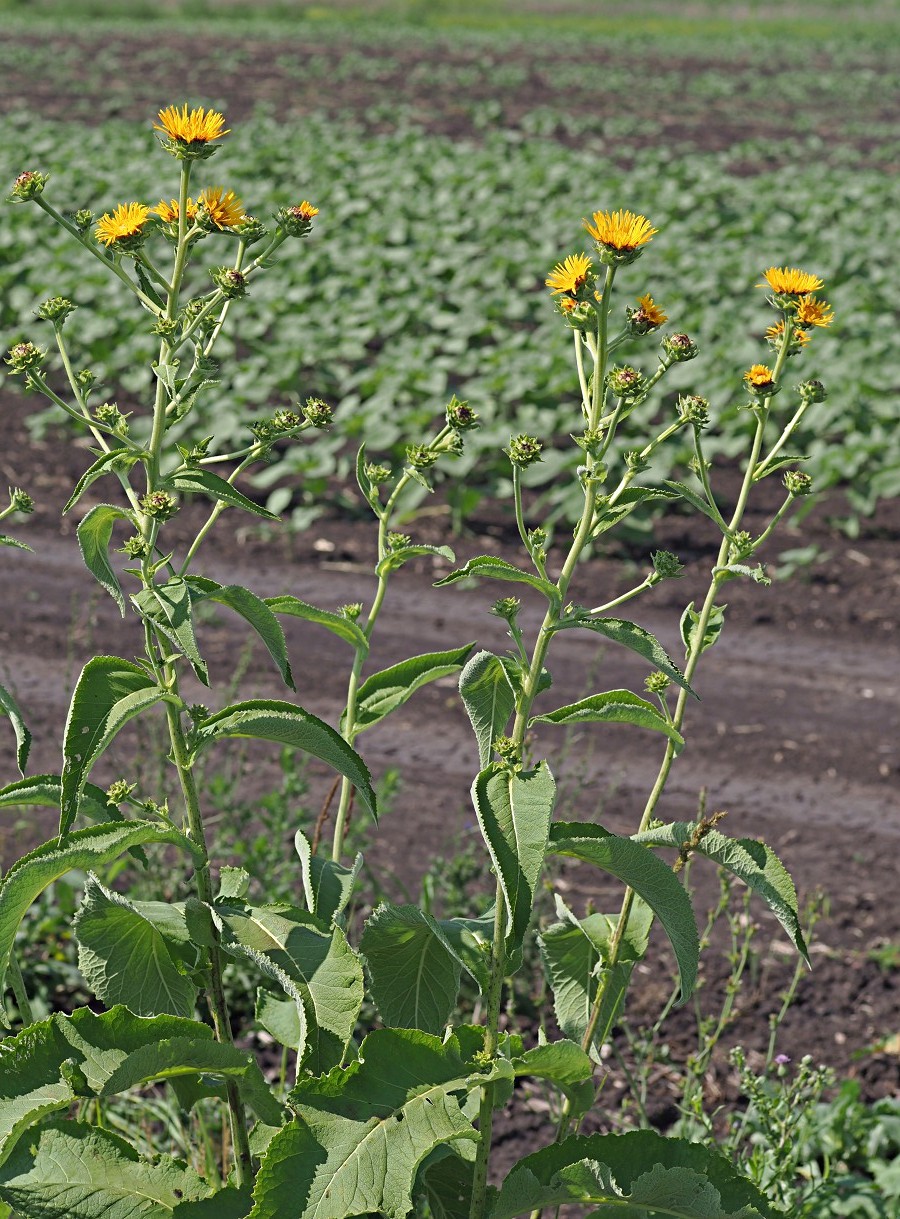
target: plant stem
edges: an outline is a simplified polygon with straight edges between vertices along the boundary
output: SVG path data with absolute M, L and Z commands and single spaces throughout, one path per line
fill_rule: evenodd
M 21 969 L 15 950 L 10 951 L 8 966 L 8 978 L 23 1025 L 27 1027 L 34 1023 L 34 1018 Z

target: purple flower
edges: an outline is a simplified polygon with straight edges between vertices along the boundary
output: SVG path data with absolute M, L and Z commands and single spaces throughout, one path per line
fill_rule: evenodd
M 779 1066 L 784 1066 L 790 1063 L 791 1059 L 788 1055 L 782 1054 L 777 1054 L 774 1059 L 774 1063 Z

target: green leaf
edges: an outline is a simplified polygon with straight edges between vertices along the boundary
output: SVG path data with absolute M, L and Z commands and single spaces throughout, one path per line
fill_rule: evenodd
M 555 782 L 547 764 L 542 761 L 536 769 L 514 773 L 493 766 L 481 771 L 472 787 L 472 798 L 477 816 L 504 894 L 507 915 L 505 933 L 512 949 L 519 947 L 530 922 L 535 894 L 547 847 L 548 833 L 556 796 Z
M 479 556 L 469 560 L 466 564 L 435 583 L 434 587 L 441 587 L 469 577 L 488 578 L 526 584 L 541 592 L 553 606 L 558 608 L 560 601 L 559 591 L 556 585 L 538 576 L 518 568 L 502 559 L 491 556 Z
M 713 605 L 699 652 L 700 655 L 716 643 L 724 626 L 726 605 Z M 685 609 L 680 620 L 680 631 L 686 654 L 690 654 L 699 628 L 700 615 L 695 609 L 692 601 Z
M 121 447 L 104 453 L 82 474 L 75 487 L 72 495 L 61 511 L 64 516 L 74 506 L 88 487 L 102 476 L 117 469 L 127 472 L 143 455 L 127 447 Z
M 465 1158 L 456 1152 L 471 1148 L 468 1142 L 456 1141 L 451 1144 L 436 1148 L 421 1164 L 415 1194 L 423 1194 L 427 1201 L 432 1219 L 469 1219 L 471 1208 L 471 1197 L 473 1181 L 474 1158 Z
M 161 932 L 125 898 L 105 888 L 94 876 L 90 874 L 74 925 L 75 934 L 79 945 L 79 968 L 96 996 L 108 1007 L 122 1003 L 137 1015 L 152 1016 L 165 1013 L 187 1017 L 193 1014 L 198 992 L 173 957 Z
M 205 469 L 192 469 L 176 473 L 160 484 L 165 488 L 173 491 L 200 494 L 270 520 L 279 520 L 277 516 L 253 501 L 235 488 L 232 484 L 213 472 Z
M 463 666 L 475 643 L 457 649 L 414 656 L 369 677 L 360 687 L 357 698 L 356 714 L 353 726 L 358 733 L 375 725 L 398 707 L 406 703 L 413 693 L 424 685 L 445 676 L 458 672 Z
M 199 651 L 193 630 L 191 589 L 183 578 L 176 577 L 166 583 L 146 588 L 131 599 L 142 615 L 151 620 L 180 653 L 188 659 L 197 678 L 205 685 L 209 685 L 208 668 Z
M 297 831 L 294 839 L 295 847 L 301 862 L 304 892 L 309 911 L 327 924 L 334 922 L 346 907 L 350 899 L 356 879 L 362 867 L 363 857 L 358 853 L 351 869 L 329 859 L 312 855 L 311 846 L 301 831 Z
M 249 1185 L 240 1188 L 228 1186 L 204 1199 L 198 1200 L 182 1201 L 173 1211 L 173 1219 L 244 1219 L 249 1215 L 252 1205 L 252 1198 Z
M 244 952 L 300 1005 L 306 1018 L 306 1043 L 296 1046 L 300 1060 L 312 1058 L 311 1069 L 327 1069 L 341 1059 L 353 1033 L 363 998 L 363 976 L 361 964 L 340 928 L 329 926 L 305 911 L 284 905 L 258 907 L 218 904 L 214 916 L 222 923 L 224 948 Z
M 657 1219 L 663 1215 L 675 1219 L 773 1219 L 780 1213 L 771 1208 L 761 1193 L 715 1148 L 677 1138 L 664 1138 L 655 1132 L 643 1130 L 626 1133 L 569 1137 L 521 1160 L 505 1179 L 490 1213 L 490 1219 L 510 1219 L 535 1209 L 570 1203 L 592 1206 L 591 1216 L 620 1215 L 629 1219 Z
M 512 1058 L 512 1065 L 516 1077 L 543 1078 L 552 1083 L 571 1099 L 570 1116 L 574 1121 L 593 1105 L 595 1093 L 592 1077 L 594 1066 L 589 1056 L 574 1041 L 562 1039 L 554 1042 L 536 1046 Z
M 40 775 L 29 777 L 0 788 L 0 808 L 39 806 L 59 809 L 62 797 L 60 776 L 55 775 Z M 86 783 L 79 799 L 78 814 L 83 814 L 92 820 L 108 822 L 122 819 L 122 815 L 116 807 L 109 804 L 105 792 L 94 784 Z
M 275 613 L 285 614 L 303 619 L 324 626 L 333 633 L 347 642 L 364 657 L 368 654 L 369 646 L 367 638 L 357 623 L 338 613 L 317 608 L 293 596 L 285 595 L 266 599 L 265 604 Z
M 693 991 L 696 980 L 699 951 L 699 940 L 690 900 L 674 873 L 648 848 L 630 839 L 612 834 L 596 824 L 558 822 L 551 827 L 549 851 L 595 864 L 633 889 L 650 907 L 659 919 L 673 947 L 680 972 L 681 992 L 680 1002 L 684 1003 Z
M 608 506 L 601 501 L 598 505 L 594 523 L 594 536 L 607 531 L 643 504 L 660 499 L 671 500 L 679 496 L 668 488 L 648 486 L 628 487 L 619 497 L 614 505 Z
M 414 544 L 400 547 L 385 555 L 376 566 L 376 575 L 381 576 L 398 569 L 413 558 L 424 555 L 438 556 L 450 562 L 455 562 L 455 554 L 449 546 L 437 546 L 425 544 Z
M 728 870 L 762 898 L 780 923 L 798 952 L 808 961 L 809 957 L 801 927 L 796 890 L 788 872 L 774 851 L 764 842 L 753 839 L 733 839 L 714 829 L 709 829 L 693 849 Z M 695 823 L 674 823 L 633 836 L 633 840 L 650 846 L 680 849 L 691 841 L 697 830 Z
M 52 882 L 73 869 L 89 870 L 113 861 L 130 848 L 151 842 L 177 845 L 192 853 L 198 849 L 187 837 L 173 827 L 145 821 L 122 821 L 90 827 L 71 833 L 61 844 L 58 839 L 47 843 L 19 859 L 8 871 L 0 888 L 0 994 L 4 983 L 10 955 L 20 921 L 35 898 Z
M 764 478 L 796 463 L 810 461 L 810 455 L 783 455 L 770 464 L 767 463 L 761 475 L 758 472 L 754 477 L 754 482 L 759 481 Z
M 682 672 L 674 663 L 653 635 L 633 622 L 609 617 L 598 618 L 577 614 L 561 622 L 556 630 L 579 627 L 590 630 L 626 647 L 648 660 L 652 666 L 665 674 L 678 685 L 696 698 L 696 694 L 688 683 Z
M 80 550 L 86 566 L 94 577 L 116 602 L 124 619 L 125 613 L 125 599 L 117 577 L 109 561 L 108 550 L 115 521 L 124 520 L 134 525 L 133 517 L 123 509 L 105 504 L 100 504 L 91 509 L 78 525 L 76 533 Z
M 364 443 L 359 449 L 356 457 L 355 470 L 357 482 L 364 497 L 373 509 L 380 511 L 380 500 L 377 487 L 371 480 L 366 472 L 367 463 L 365 457 L 366 447 Z
M 63 747 L 64 763 L 61 778 L 61 801 L 60 834 L 64 835 L 72 824 L 85 783 L 94 763 L 125 723 L 150 706 L 162 700 L 175 701 L 138 666 L 117 657 L 99 656 L 88 661 L 78 678 L 69 709 L 65 727 Z
M 683 737 L 661 714 L 652 704 L 627 690 L 614 690 L 591 696 L 553 711 L 533 717 L 529 722 L 529 727 L 535 723 L 568 724 L 590 722 L 610 722 L 627 723 L 665 733 L 676 745 L 678 752 L 684 745 Z
M 239 585 L 219 585 L 214 581 L 192 575 L 188 580 L 189 586 L 204 599 L 227 606 L 244 618 L 260 637 L 276 665 L 285 684 L 291 689 L 295 689 L 283 630 L 269 605 L 249 590 Z
M 771 580 L 765 573 L 765 568 L 760 562 L 754 567 L 745 564 L 733 563 L 725 566 L 718 566 L 713 569 L 713 574 L 723 574 L 726 579 L 744 576 L 763 586 L 771 586 Z
M 229 738 L 253 738 L 273 741 L 299 749 L 325 762 L 350 780 L 367 810 L 377 820 L 376 799 L 368 770 L 361 758 L 332 727 L 297 705 L 276 700 L 250 700 L 227 707 L 203 721 L 194 735 L 194 749 L 196 753 L 216 741 Z
M 251 1219 L 333 1219 L 376 1213 L 390 1219 L 405 1219 L 412 1207 L 412 1191 L 420 1163 L 437 1147 L 477 1137 L 457 1098 L 493 1076 L 473 1074 L 454 1044 L 442 1044 L 440 1038 L 414 1030 L 384 1029 L 370 1033 L 360 1048 L 360 1058 L 346 1069 L 337 1068 L 322 1079 L 303 1079 L 288 1096 L 297 1118 L 273 1138 L 257 1178 Z
M 0 545 L 17 548 L 33 553 L 33 548 L 17 539 L 5 534 L 0 534 Z
M 670 489 L 681 498 L 685 499 L 693 508 L 718 524 L 720 519 L 711 507 L 705 497 L 696 491 L 676 481 L 664 480 L 664 486 Z
M 382 903 L 367 921 L 360 944 L 369 975 L 371 992 L 385 1025 L 390 1027 L 413 1028 L 436 1034 L 443 1031 L 455 1007 L 459 991 L 461 963 L 438 923 L 418 907 L 411 905 L 398 906 Z
M 510 717 L 515 708 L 515 695 L 504 664 L 500 658 L 487 651 L 481 651 L 470 659 L 461 673 L 459 685 L 460 694 L 477 739 L 479 751 L 479 765 L 483 769 L 489 765 L 493 755 L 492 742 L 504 733 Z
M 15 697 L 4 687 L 0 684 L 0 710 L 6 713 L 12 725 L 17 745 L 17 766 L 24 780 L 26 767 L 32 739 L 31 734 L 25 722 Z

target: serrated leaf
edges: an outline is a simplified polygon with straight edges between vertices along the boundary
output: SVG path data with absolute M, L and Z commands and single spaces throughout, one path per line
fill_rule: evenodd
M 674 742 L 679 752 L 685 742 L 680 733 L 661 714 L 652 704 L 627 690 L 614 690 L 588 697 L 550 712 L 535 716 L 529 722 L 529 727 L 535 723 L 572 724 L 591 722 L 610 722 L 625 723 L 662 732 Z
M 704 496 L 682 484 L 674 481 L 664 480 L 664 486 L 670 489 L 680 497 L 686 500 L 693 508 L 718 524 L 719 518 Z
M 570 1118 L 575 1121 L 593 1105 L 595 1092 L 592 1079 L 594 1066 L 590 1058 L 575 1041 L 562 1039 L 554 1042 L 536 1046 L 512 1058 L 512 1065 L 516 1077 L 542 1078 L 552 1083 L 570 1099 Z
M 91 509 L 80 522 L 76 531 L 79 547 L 86 566 L 94 577 L 116 602 L 124 619 L 125 613 L 125 599 L 117 577 L 109 561 L 108 551 L 114 525 L 117 520 L 133 521 L 129 513 L 119 508 L 105 504 L 100 504 Z
M 353 730 L 360 732 L 372 727 L 397 708 L 407 702 L 413 693 L 424 685 L 443 677 L 458 672 L 463 666 L 475 643 L 443 652 L 427 653 L 412 657 L 367 678 L 358 691 Z
M 389 552 L 376 566 L 376 575 L 381 576 L 399 568 L 412 559 L 424 555 L 428 555 L 440 557 L 451 563 L 455 561 L 455 554 L 449 546 L 437 546 L 425 544 L 413 544 L 400 547 Z
M 436 1034 L 443 1031 L 455 1007 L 459 991 L 461 963 L 436 920 L 414 905 L 395 906 L 383 902 L 366 922 L 360 946 L 368 970 L 371 992 L 385 1025 L 389 1027 L 412 1028 Z
M 558 607 L 560 603 L 559 589 L 555 585 L 536 575 L 516 567 L 505 560 L 491 556 L 478 556 L 469 560 L 466 564 L 435 583 L 434 587 L 441 587 L 469 577 L 488 578 L 529 585 L 542 593 L 554 607 Z
M 432 1219 L 469 1219 L 471 1208 L 471 1197 L 473 1181 L 473 1158 L 466 1159 L 456 1151 L 471 1147 L 468 1142 L 457 1141 L 451 1144 L 436 1148 L 423 1162 L 419 1171 L 416 1194 L 422 1194 L 426 1198 Z
M 695 853 L 704 855 L 739 878 L 755 893 L 762 898 L 780 923 L 798 952 L 808 961 L 809 957 L 801 927 L 796 890 L 789 873 L 773 850 L 762 841 L 747 838 L 733 839 L 712 828 L 704 835 L 693 849 Z M 650 846 L 681 848 L 691 841 L 696 832 L 694 823 L 674 823 L 633 836 L 634 840 Z
M 379 509 L 380 503 L 377 486 L 371 480 L 366 473 L 365 446 L 363 443 L 357 453 L 355 467 L 356 478 L 361 492 L 368 503 L 374 508 Z
M 107 1007 L 122 1003 L 140 1017 L 167 1014 L 189 1017 L 193 1014 L 198 991 L 173 957 L 161 932 L 125 898 L 105 888 L 94 875 L 89 875 L 73 930 L 79 945 L 79 968 L 94 993 Z
M 173 474 L 161 484 L 166 489 L 184 493 L 199 494 L 241 509 L 270 520 L 278 520 L 277 516 L 250 499 L 222 477 L 207 469 L 190 469 Z
M 184 1201 L 178 1204 L 172 1212 L 172 1219 L 245 1219 L 252 1207 L 252 1198 L 249 1185 L 240 1188 L 230 1185 L 204 1199 Z
M 24 780 L 32 738 L 15 697 L 4 687 L 0 684 L 0 708 L 7 716 L 11 722 L 16 740 L 17 748 L 16 754 L 18 769 Z
M 215 741 L 231 738 L 253 738 L 273 741 L 299 749 L 323 761 L 350 780 L 367 810 L 377 820 L 376 799 L 368 770 L 361 758 L 332 727 L 295 704 L 274 700 L 250 700 L 227 707 L 203 721 L 194 735 L 194 751 L 198 752 Z
M 677 494 L 670 489 L 663 487 L 640 486 L 627 488 L 612 506 L 600 502 L 595 516 L 593 537 L 607 531 L 643 504 L 651 501 L 663 499 L 669 500 L 678 498 Z
M 75 686 L 64 731 L 63 752 L 64 762 L 61 777 L 60 835 L 66 834 L 75 816 L 80 796 L 92 766 L 125 723 L 147 708 L 162 700 L 174 701 L 174 697 L 155 684 L 143 669 L 118 657 L 100 656 L 91 659 L 84 667 Z
M 692 601 L 685 609 L 680 620 L 680 631 L 685 650 L 687 656 L 693 649 L 700 622 L 700 615 L 695 609 Z M 701 648 L 699 650 L 700 655 L 716 643 L 724 626 L 726 605 L 712 605 Z
M 367 638 L 359 626 L 354 622 L 340 614 L 320 609 L 292 596 L 285 595 L 266 599 L 266 605 L 275 613 L 285 614 L 303 619 L 324 626 L 333 633 L 350 644 L 364 657 L 368 654 L 369 646 Z
M 295 689 L 283 630 L 269 605 L 249 590 L 239 585 L 222 585 L 202 577 L 194 576 L 188 578 L 189 585 L 202 599 L 225 605 L 244 618 L 260 637 L 274 661 L 285 684 L 291 689 Z
M 23 856 L 8 871 L 0 888 L 0 993 L 4 983 L 10 954 L 21 919 L 35 898 L 53 881 L 73 869 L 89 870 L 113 861 L 130 848 L 151 842 L 177 845 L 192 853 L 196 851 L 195 845 L 183 834 L 173 827 L 144 821 L 122 821 L 90 827 L 72 833 L 61 843 L 54 840 Z
M 754 482 L 759 481 L 768 476 L 796 463 L 810 461 L 810 455 L 783 455 L 770 464 L 766 464 L 762 474 L 757 473 L 754 477 Z
M 674 873 L 648 848 L 630 839 L 612 834 L 595 824 L 558 822 L 551 827 L 548 851 L 592 863 L 618 878 L 638 894 L 659 919 L 673 947 L 680 972 L 681 993 L 680 1002 L 685 1002 L 692 992 L 696 981 L 699 952 L 699 940 L 690 900 Z
M 304 892 L 309 911 L 327 924 L 334 922 L 345 909 L 352 895 L 353 887 L 363 865 L 363 856 L 358 853 L 352 867 L 348 868 L 330 859 L 312 855 L 311 846 L 301 831 L 296 831 L 294 842 L 301 864 Z
M 678 685 L 696 698 L 698 697 L 687 681 L 683 673 L 665 651 L 655 636 L 633 622 L 609 617 L 599 618 L 582 615 L 577 615 L 562 621 L 556 630 L 580 627 L 601 635 L 632 650 L 650 662 L 652 666 L 665 674 Z
M 477 918 L 456 917 L 438 920 L 439 927 L 457 957 L 483 994 L 488 992 L 490 975 L 490 956 L 494 925 L 494 906 Z M 512 953 L 507 962 L 508 968 L 512 970 L 516 956 Z
M 728 578 L 744 576 L 763 586 L 771 586 L 771 579 L 766 576 L 764 566 L 760 563 L 753 567 L 745 564 L 733 563 L 725 566 L 713 568 L 714 574 L 723 574 Z
M 143 456 L 126 447 L 121 447 L 102 454 L 82 475 L 77 482 L 72 494 L 62 510 L 63 516 L 75 505 L 87 488 L 105 474 L 113 472 L 118 463 L 119 468 L 127 471 Z
M 21 549 L 33 553 L 33 548 L 17 539 L 5 534 L 0 534 L 0 545 Z
M 188 659 L 197 678 L 205 685 L 209 685 L 208 668 L 199 651 L 193 629 L 191 591 L 184 579 L 177 576 L 166 583 L 145 588 L 131 599 L 143 617 L 149 618 L 182 655 Z
M 477 739 L 479 751 L 479 764 L 481 769 L 487 767 L 493 756 L 492 742 L 504 733 L 510 717 L 515 708 L 515 694 L 502 659 L 487 651 L 481 651 L 470 659 L 461 673 L 459 685 L 460 694 Z
M 570 1203 L 593 1206 L 592 1215 L 626 1215 L 631 1219 L 654 1219 L 663 1214 L 674 1219 L 775 1219 L 776 1214 L 759 1191 L 715 1148 L 681 1139 L 663 1137 L 652 1131 L 641 1130 L 627 1133 L 569 1137 L 521 1160 L 506 1177 L 490 1213 L 490 1219 L 511 1219 L 535 1209 Z
M 25 807 L 30 806 L 49 807 L 59 809 L 61 800 L 61 780 L 59 776 L 46 774 L 28 777 L 0 789 L 0 808 Z M 122 815 L 115 806 L 109 805 L 106 794 L 102 789 L 88 782 L 84 786 L 78 805 L 78 815 L 83 814 L 92 820 L 109 822 L 122 819 Z
M 477 817 L 503 891 L 506 905 L 506 921 L 505 934 L 512 948 L 518 948 L 530 923 L 535 894 L 547 847 L 548 833 L 556 796 L 556 784 L 546 762 L 541 762 L 535 769 L 516 773 L 493 767 L 481 771 L 472 786 L 472 797 Z

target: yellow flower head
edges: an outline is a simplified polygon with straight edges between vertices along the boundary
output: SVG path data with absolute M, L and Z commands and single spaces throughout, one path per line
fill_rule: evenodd
M 834 314 L 828 302 L 819 299 L 812 295 L 804 295 L 798 300 L 796 316 L 798 322 L 802 325 L 824 327 L 830 325 L 834 318 Z
M 150 209 L 151 213 L 159 217 L 164 224 L 177 223 L 179 215 L 179 202 L 173 198 L 168 203 L 162 199 L 156 207 Z M 188 221 L 193 222 L 197 214 L 197 204 L 189 197 L 186 201 L 185 215 Z
M 771 267 L 763 273 L 765 282 L 757 285 L 759 287 L 768 287 L 777 295 L 802 295 L 814 292 L 824 286 L 823 282 L 819 277 L 797 268 L 781 268 Z
M 290 208 L 291 213 L 299 219 L 311 222 L 319 213 L 320 209 L 304 199 L 301 203 Z
M 144 205 L 136 202 L 118 205 L 113 213 L 105 213 L 98 222 L 95 228 L 95 238 L 106 246 L 131 238 L 139 237 L 149 217 L 150 209 Z
M 766 329 L 766 337 L 774 347 L 779 347 L 781 343 L 785 328 L 785 322 L 782 320 Z M 799 327 L 794 327 L 791 343 L 797 347 L 801 347 L 809 342 L 809 335 L 804 330 Z
M 224 115 L 213 110 L 205 110 L 201 107 L 189 111 L 186 102 L 180 110 L 175 106 L 169 106 L 157 113 L 159 121 L 153 129 L 161 131 L 171 140 L 187 144 L 206 143 L 219 139 L 231 129 L 224 129 Z
M 773 372 L 767 367 L 760 364 L 755 364 L 744 375 L 744 381 L 750 387 L 757 389 L 768 386 L 774 383 Z
M 599 244 L 620 252 L 632 252 L 649 241 L 658 230 L 654 229 L 643 215 L 638 215 L 630 211 L 621 210 L 614 212 L 593 212 L 592 222 L 585 219 L 583 223 L 588 232 Z
M 566 293 L 573 296 L 586 282 L 590 274 L 592 263 L 591 258 L 583 254 L 569 255 L 562 262 L 558 263 L 545 281 L 546 286 L 551 289 L 552 294 Z
M 211 187 L 202 191 L 199 198 L 199 204 L 204 210 L 210 221 L 219 229 L 232 228 L 241 223 L 245 219 L 246 214 L 240 201 L 230 189 L 227 193 L 223 187 Z
M 638 298 L 638 309 L 632 316 L 633 320 L 639 321 L 654 327 L 658 327 L 668 320 L 668 316 L 653 300 L 649 294 Z

